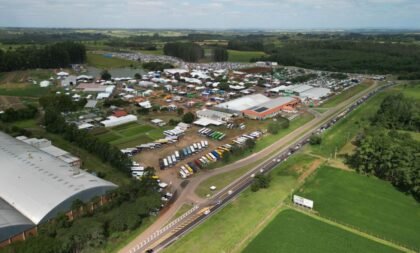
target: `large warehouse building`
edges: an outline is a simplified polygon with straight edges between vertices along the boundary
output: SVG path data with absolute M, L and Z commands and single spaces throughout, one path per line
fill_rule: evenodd
M 0 131 L 0 159 L 1 163 L 0 174 L 0 242 L 7 240 L 33 227 L 54 217 L 59 213 L 66 213 L 71 207 L 73 201 L 78 199 L 82 201 L 86 202 L 97 196 L 102 196 L 108 191 L 116 188 L 116 185 L 85 172 L 41 150 L 22 141 L 16 139 Z
M 272 99 L 261 94 L 256 94 L 252 95 L 246 96 L 216 105 L 215 109 L 223 111 L 237 114 L 248 118 L 261 120 L 273 117 L 280 113 L 280 111 L 285 110 L 293 110 L 294 107 L 300 103 L 300 99 L 293 97 L 280 97 Z

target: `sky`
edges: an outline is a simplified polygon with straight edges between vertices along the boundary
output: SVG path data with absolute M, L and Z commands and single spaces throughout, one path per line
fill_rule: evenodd
M 415 29 L 420 28 L 420 0 L 70 0 L 0 0 L 0 26 L 7 27 L 37 27 L 80 28 L 164 28 L 229 29 L 341 29 L 364 28 L 385 28 L 398 29 L 402 28 Z

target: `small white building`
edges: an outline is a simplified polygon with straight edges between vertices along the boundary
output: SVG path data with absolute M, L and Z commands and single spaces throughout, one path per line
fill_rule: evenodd
M 46 80 L 42 80 L 44 81 L 41 81 L 39 85 L 41 86 L 39 87 L 44 87 L 42 88 L 49 87 L 51 84 L 51 82 Z

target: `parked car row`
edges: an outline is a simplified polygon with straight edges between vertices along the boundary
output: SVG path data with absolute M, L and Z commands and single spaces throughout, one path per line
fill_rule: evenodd
M 255 131 L 253 132 L 248 134 L 244 134 L 234 139 L 233 142 L 239 145 L 244 145 L 247 139 L 251 139 L 253 140 L 257 139 L 261 137 L 263 133 L 260 131 Z
M 209 138 L 211 138 L 215 140 L 221 140 L 227 135 L 223 133 L 218 131 L 213 130 L 209 128 L 202 128 L 198 130 L 198 133 Z
M 159 159 L 159 165 L 161 170 L 175 165 L 176 164 L 180 161 L 187 157 L 197 153 L 208 147 L 209 145 L 208 141 L 206 141 L 202 140 L 202 141 L 195 143 L 191 144 L 191 145 L 179 150 L 175 151 L 174 154 L 169 155 L 165 158 L 163 158 Z
M 224 144 L 216 149 L 191 162 L 187 163 L 180 167 L 179 172 L 180 177 L 182 178 L 186 178 L 193 175 L 195 173 L 200 169 L 204 168 L 210 164 L 219 160 L 222 159 L 224 153 L 226 152 L 230 152 L 232 146 L 228 144 Z

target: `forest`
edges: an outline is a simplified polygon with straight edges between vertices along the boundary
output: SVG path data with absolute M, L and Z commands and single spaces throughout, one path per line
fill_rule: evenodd
M 166 43 L 163 49 L 165 55 L 177 57 L 189 62 L 196 62 L 202 58 L 204 57 L 204 49 L 199 45 L 198 44 L 189 42 L 185 43 L 179 42 L 175 42 L 177 43 Z
M 395 74 L 407 77 L 411 75 L 418 75 L 420 72 L 420 47 L 415 45 L 402 44 L 396 43 L 377 43 L 370 41 L 362 41 L 328 40 L 324 41 L 316 40 L 313 41 L 309 40 L 305 41 L 290 41 L 275 49 L 269 56 L 253 60 L 261 60 L 274 61 L 284 65 L 331 71 L 364 73 L 377 74 Z
M 10 49 L 6 51 L 0 50 L 0 72 L 40 68 L 50 68 L 67 67 L 71 64 L 82 63 L 86 62 L 86 49 L 83 44 L 72 42 L 57 42 L 59 43 L 50 44 L 43 46 L 22 46 L 15 49 Z
M 409 130 L 418 132 L 420 129 L 420 110 L 418 104 L 400 94 L 394 94 L 385 98 L 380 107 L 377 113 L 372 120 L 371 126 L 362 133 L 355 141 L 356 149 L 353 155 L 348 156 L 348 163 L 359 172 L 370 175 L 374 175 L 382 179 L 389 181 L 396 187 L 402 191 L 413 195 L 416 199 L 420 201 L 420 142 L 413 139 L 409 133 L 405 132 L 401 132 L 398 130 Z

